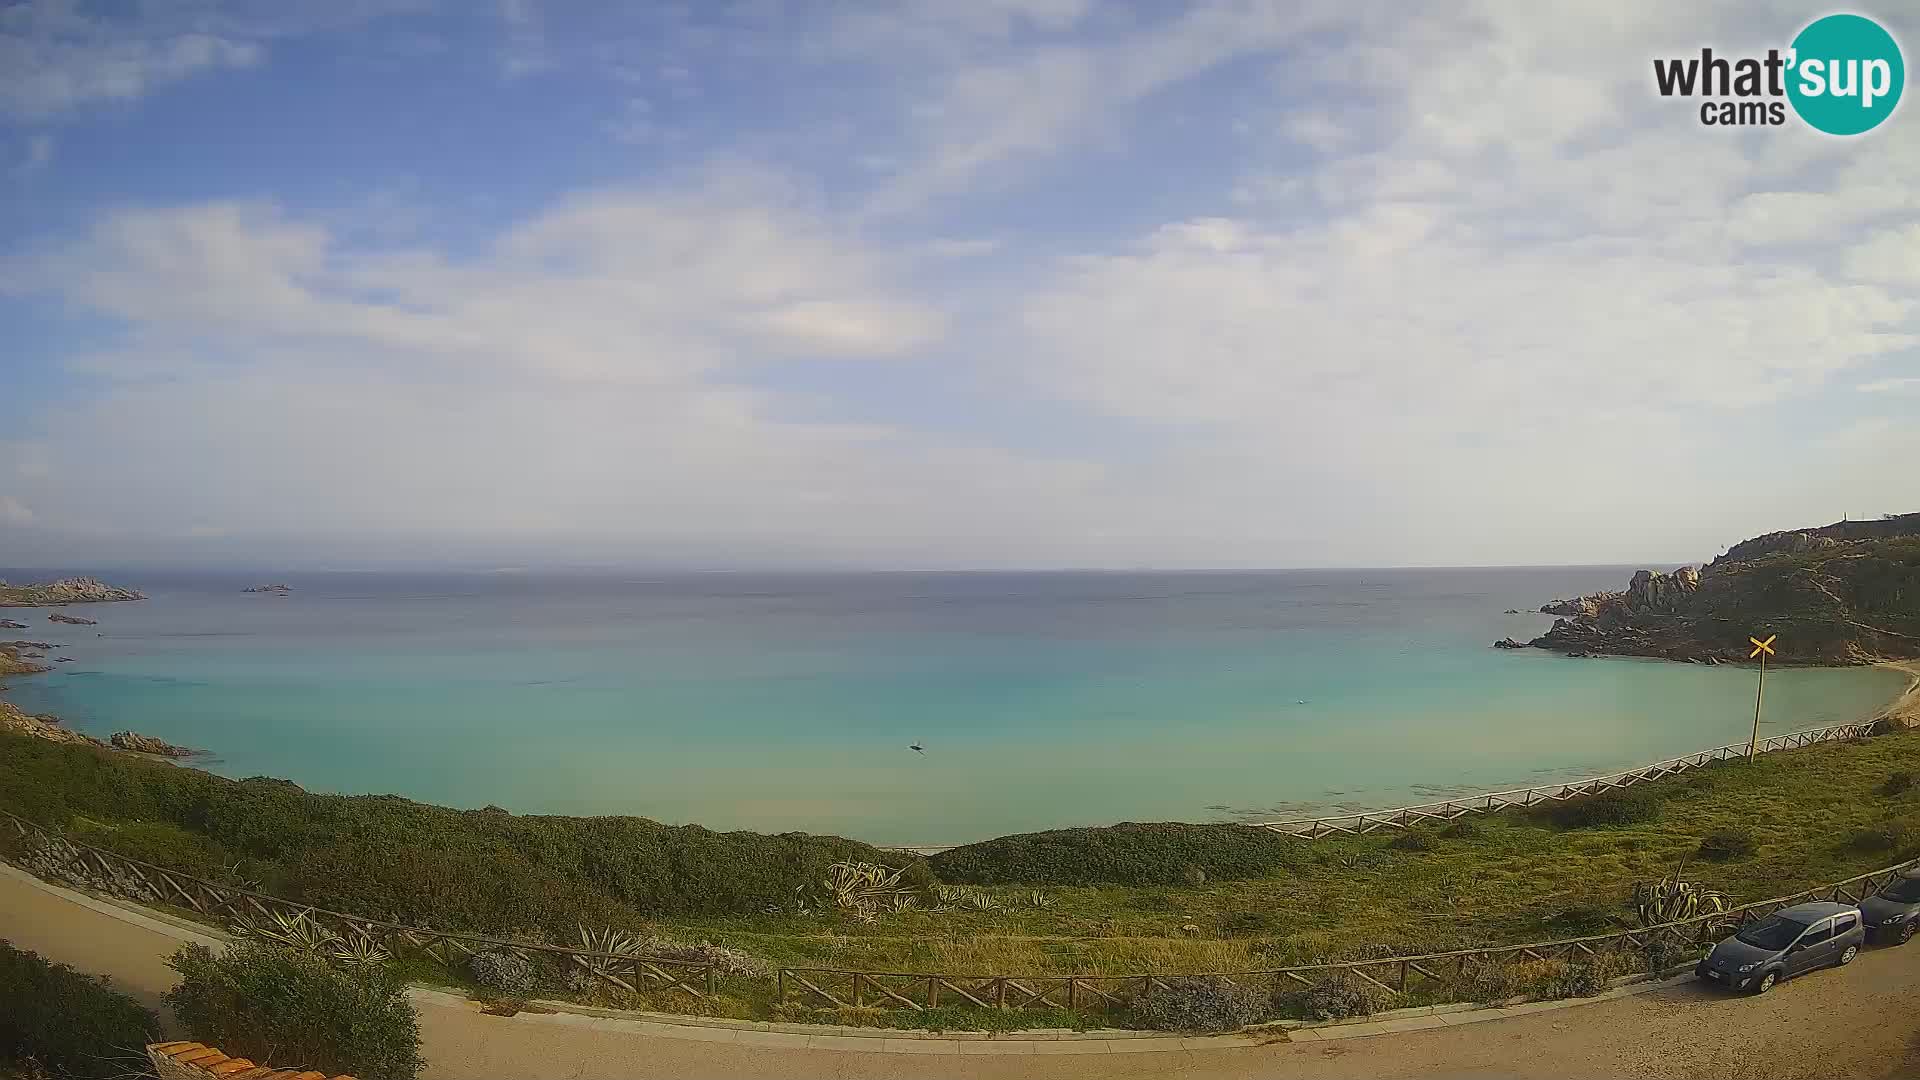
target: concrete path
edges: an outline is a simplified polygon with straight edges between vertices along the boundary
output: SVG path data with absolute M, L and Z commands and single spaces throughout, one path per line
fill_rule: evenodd
M 1443 1078 L 1712 1077 L 1716 1080 L 1846 1078 L 1877 1080 L 1920 1076 L 1920 1022 L 1910 1005 L 1920 991 L 1920 943 L 1903 949 L 1871 949 L 1849 968 L 1803 977 L 1762 998 L 1729 997 L 1689 983 L 1574 1007 L 1525 1006 L 1505 1018 L 1462 1024 L 1450 1016 L 1389 1024 L 1407 1030 L 1328 1041 L 1329 1028 L 1292 1042 L 1225 1039 L 1020 1042 L 834 1038 L 807 1034 L 692 1027 L 566 1014 L 492 1017 L 454 995 L 416 991 L 430 1080 L 667 1077 L 712 1077 L 757 1080 L 977 1077 L 986 1080 L 1179 1077 L 1200 1080 L 1315 1078 Z M 175 980 L 162 959 L 197 932 L 158 917 L 50 887 L 0 864 L 0 937 L 81 969 L 112 976 L 121 989 L 153 1005 Z

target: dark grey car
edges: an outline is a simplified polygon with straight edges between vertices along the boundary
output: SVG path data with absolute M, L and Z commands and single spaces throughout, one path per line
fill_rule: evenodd
M 1901 875 L 1878 893 L 1863 900 L 1860 906 L 1869 938 L 1877 942 L 1903 944 L 1912 938 L 1916 931 L 1916 922 L 1920 920 L 1920 871 L 1911 871 Z
M 1766 919 L 1747 926 L 1714 947 L 1695 969 L 1698 977 L 1734 988 L 1764 994 L 1780 981 L 1822 967 L 1847 965 L 1856 957 L 1866 937 L 1861 909 L 1833 902 L 1815 902 L 1785 908 Z

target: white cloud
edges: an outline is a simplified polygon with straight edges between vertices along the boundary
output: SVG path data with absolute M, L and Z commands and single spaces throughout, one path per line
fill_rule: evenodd
M 55 3 L 14 5 L 0 11 L 0 87 L 0 110 L 28 119 L 41 118 L 93 101 L 135 99 L 157 87 L 208 69 L 246 67 L 259 63 L 264 54 L 259 44 L 203 32 L 149 32 L 83 16 L 73 4 Z
M 35 519 L 35 514 L 23 503 L 10 495 L 0 495 L 0 520 L 13 525 L 30 525 Z
M 1849 247 L 1846 252 L 1845 269 L 1849 275 L 1859 280 L 1915 287 L 1920 287 L 1920 221 L 1903 227 L 1878 230 L 1863 242 Z
M 1855 386 L 1858 391 L 1869 393 L 1895 393 L 1920 391 L 1920 377 L 1896 377 L 1870 381 Z
M 499 0 L 499 10 L 504 36 L 500 59 L 502 73 L 509 78 L 516 78 L 546 70 L 552 66 L 541 14 L 535 0 Z

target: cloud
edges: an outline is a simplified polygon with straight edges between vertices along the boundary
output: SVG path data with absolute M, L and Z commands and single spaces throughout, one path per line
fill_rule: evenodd
M 541 14 L 535 0 L 499 0 L 499 10 L 504 36 L 500 57 L 502 73 L 509 78 L 516 78 L 546 70 L 552 66 Z
M 1920 222 L 1903 227 L 1878 230 L 1862 243 L 1850 247 L 1846 254 L 1845 271 L 1858 280 L 1914 287 L 1920 286 Z
M 1855 387 L 1859 391 L 1869 393 L 1895 393 L 1920 391 L 1920 377 L 1895 377 L 1865 382 Z
M 88 17 L 73 4 L 57 2 L 14 5 L 0 11 L 0 72 L 0 110 L 26 120 L 42 118 L 94 101 L 137 99 L 153 89 L 208 69 L 249 67 L 259 63 L 265 54 L 258 43 L 202 32 L 179 32 Z
M 52 136 L 44 134 L 34 134 L 27 137 L 23 159 L 14 168 L 15 175 L 24 177 L 43 170 L 51 163 L 54 155 L 54 142 Z
M 29 525 L 35 520 L 35 514 L 23 503 L 10 495 L 0 495 L 0 520 L 13 525 Z

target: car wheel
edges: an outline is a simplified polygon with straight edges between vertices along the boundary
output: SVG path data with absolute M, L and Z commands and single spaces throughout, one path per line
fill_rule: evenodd
M 1851 963 L 1855 958 L 1859 951 L 1859 946 L 1849 944 L 1843 951 L 1838 958 L 1836 966 L 1845 966 Z
M 1757 995 L 1766 993 L 1771 990 L 1778 980 L 1777 972 L 1769 971 L 1764 974 L 1754 986 L 1753 993 Z
M 1910 919 L 1902 923 L 1895 937 L 1895 945 L 1905 945 L 1914 935 L 1915 931 L 1914 920 Z

